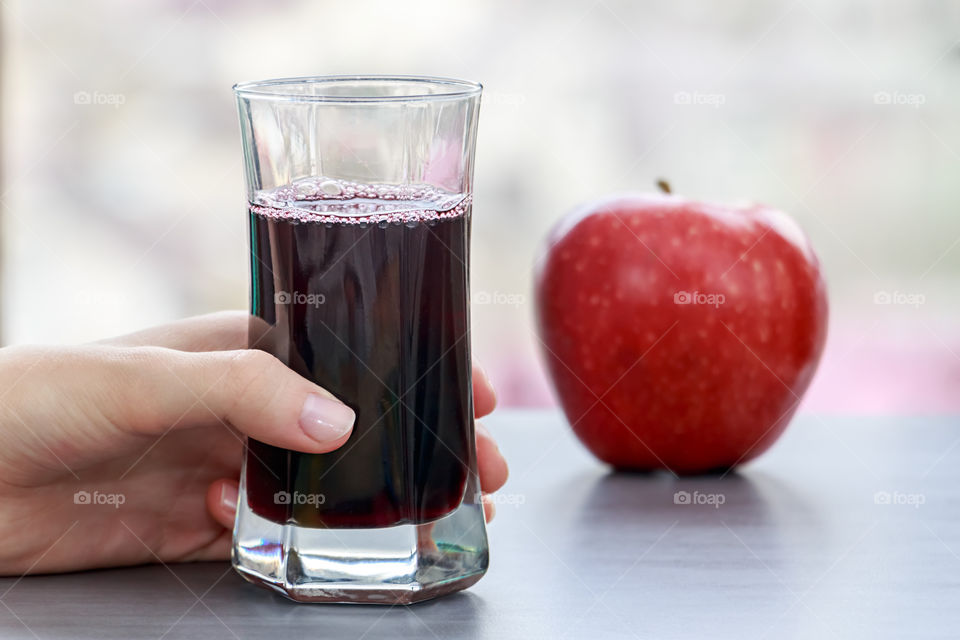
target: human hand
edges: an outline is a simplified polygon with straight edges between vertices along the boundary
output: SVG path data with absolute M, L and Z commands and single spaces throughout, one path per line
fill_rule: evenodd
M 0 574 L 44 573 L 146 563 L 225 559 L 229 554 L 244 435 L 277 446 L 310 453 L 330 452 L 346 442 L 352 428 L 352 411 L 263 351 L 246 349 L 248 314 L 228 312 L 196 317 L 88 345 L 72 347 L 10 347 L 0 350 L 0 510 Z M 483 492 L 497 491 L 506 481 L 507 465 L 488 432 L 477 423 L 478 468 Z M 491 412 L 495 404 L 494 391 L 481 369 L 474 367 L 474 402 L 477 418 Z M 304 411 L 305 399 L 315 395 L 321 398 L 310 403 L 313 411 Z M 485 496 L 486 516 L 492 517 L 493 505 Z

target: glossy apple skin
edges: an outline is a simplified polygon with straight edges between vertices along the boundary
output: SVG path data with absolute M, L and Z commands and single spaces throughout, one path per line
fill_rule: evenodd
M 538 333 L 555 391 L 574 432 L 597 458 L 618 468 L 636 470 L 668 469 L 678 474 L 696 474 L 732 468 L 755 457 L 771 446 L 791 419 L 816 370 L 826 338 L 828 307 L 825 283 L 817 259 L 805 235 L 787 214 L 759 205 L 722 206 L 665 195 L 623 195 L 592 203 L 571 213 L 554 228 L 537 263 L 535 286 Z

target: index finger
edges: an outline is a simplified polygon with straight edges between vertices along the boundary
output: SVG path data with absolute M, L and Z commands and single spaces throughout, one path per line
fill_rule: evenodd
M 166 324 L 152 327 L 121 336 L 102 340 L 98 344 L 121 347 L 153 346 L 187 352 L 230 351 L 248 348 L 249 334 L 262 335 L 270 330 L 270 325 L 258 317 L 239 310 L 230 310 L 191 317 Z M 473 363 L 474 412 L 477 419 L 493 412 L 497 402 L 496 393 L 484 369 L 479 364 Z M 272 351 L 265 343 L 262 348 Z

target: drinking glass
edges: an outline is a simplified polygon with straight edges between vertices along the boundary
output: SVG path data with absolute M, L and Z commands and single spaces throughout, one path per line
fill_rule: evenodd
M 326 454 L 305 454 L 247 439 L 232 550 L 233 565 L 245 578 L 299 601 L 410 603 L 468 587 L 482 577 L 488 565 L 488 548 L 476 466 L 469 326 L 469 250 L 474 152 L 481 86 L 473 82 L 428 77 L 336 76 L 267 80 L 236 85 L 247 192 L 251 275 L 249 347 L 267 351 L 350 406 L 357 413 L 353 433 L 340 449 Z

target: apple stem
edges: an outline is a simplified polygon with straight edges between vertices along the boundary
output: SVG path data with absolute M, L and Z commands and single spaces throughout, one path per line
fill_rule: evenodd
M 669 182 L 664 179 L 658 179 L 656 183 L 657 187 L 664 193 L 669 195 L 673 193 L 672 192 Z

